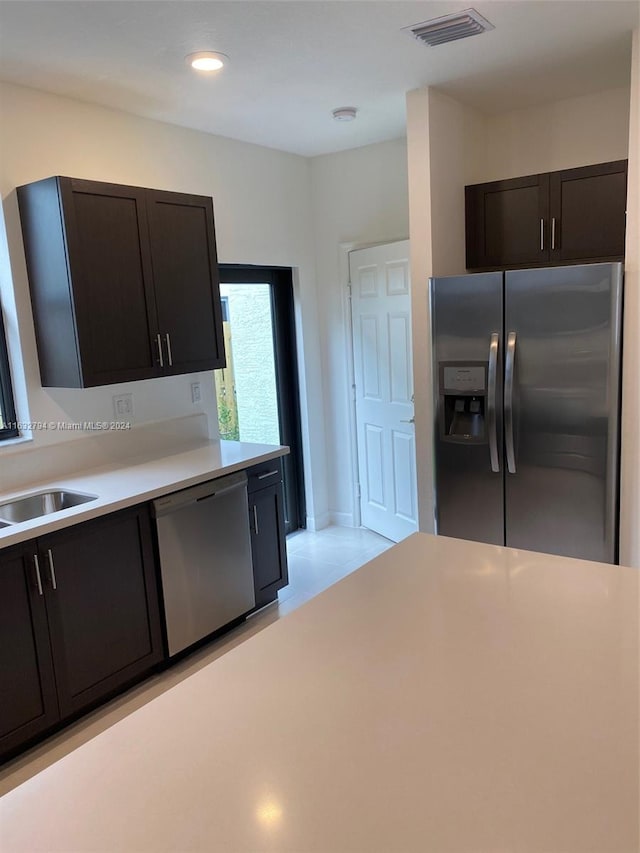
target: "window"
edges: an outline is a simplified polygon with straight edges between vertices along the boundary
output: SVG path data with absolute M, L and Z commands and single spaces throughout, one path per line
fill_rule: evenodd
M 10 376 L 9 363 L 3 324 L 1 314 L 0 317 L 0 441 L 18 436 L 18 432 L 12 393 Z

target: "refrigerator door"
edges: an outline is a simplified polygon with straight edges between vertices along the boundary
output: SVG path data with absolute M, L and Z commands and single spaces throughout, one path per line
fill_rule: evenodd
M 494 544 L 504 544 L 502 430 L 503 290 L 503 272 L 430 279 L 430 300 L 432 323 L 435 425 L 434 437 L 436 501 L 436 531 L 440 534 Z
M 613 563 L 617 558 L 617 518 L 621 308 L 622 304 L 622 269 L 620 264 L 595 264 L 590 265 L 507 272 L 505 290 L 505 444 L 507 463 L 505 486 L 506 542 L 508 546 Z

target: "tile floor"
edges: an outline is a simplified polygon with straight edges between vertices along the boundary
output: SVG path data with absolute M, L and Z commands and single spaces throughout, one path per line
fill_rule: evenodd
M 280 592 L 278 601 L 264 608 L 224 636 L 192 654 L 169 669 L 156 675 L 75 723 L 0 769 L 0 796 L 25 781 L 151 700 L 202 668 L 235 646 L 298 607 L 393 545 L 390 541 L 366 529 L 358 528 L 329 527 L 317 532 L 300 531 L 287 537 L 290 584 Z

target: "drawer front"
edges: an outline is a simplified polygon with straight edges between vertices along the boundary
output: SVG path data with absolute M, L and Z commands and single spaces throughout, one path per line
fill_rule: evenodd
M 280 458 L 273 459 L 252 467 L 247 470 L 248 481 L 247 486 L 249 493 L 283 481 L 282 480 L 282 462 Z

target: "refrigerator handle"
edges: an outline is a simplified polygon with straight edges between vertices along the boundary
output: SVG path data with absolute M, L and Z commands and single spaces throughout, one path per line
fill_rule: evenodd
M 505 365 L 504 406 L 505 434 L 506 453 L 508 473 L 516 474 L 516 468 L 514 444 L 513 415 L 513 394 L 515 353 L 516 345 L 516 333 L 512 331 L 508 335 Z
M 489 444 L 491 467 L 492 472 L 496 473 L 500 471 L 497 436 L 496 399 L 497 373 L 497 368 L 499 344 L 499 333 L 492 333 L 490 342 L 488 368 L 487 395 L 487 413 Z

